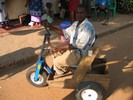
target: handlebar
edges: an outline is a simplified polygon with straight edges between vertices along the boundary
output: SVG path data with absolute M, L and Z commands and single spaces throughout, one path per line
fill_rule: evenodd
M 47 28 L 46 25 L 46 23 L 43 23 L 43 25 L 46 30 L 49 35 L 50 33 Z
M 41 24 L 43 25 L 46 31 L 46 33 L 44 39 L 44 44 L 46 41 L 50 42 L 50 37 L 51 35 L 46 26 L 46 23 Z
M 47 28 L 46 23 L 44 21 L 43 25 L 46 31 L 46 32 L 43 43 L 44 45 L 47 40 L 48 44 L 52 47 L 50 48 L 53 48 L 52 43 L 51 45 L 50 38 L 51 34 Z

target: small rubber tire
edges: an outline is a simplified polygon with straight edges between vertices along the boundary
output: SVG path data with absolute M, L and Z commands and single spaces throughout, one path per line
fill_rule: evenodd
M 99 83 L 88 81 L 86 82 L 84 82 L 78 85 L 78 87 L 76 89 L 77 92 L 76 95 L 77 100 L 104 100 L 104 95 L 105 89 L 103 88 L 104 87 L 99 84 Z
M 33 85 L 34 86 L 39 87 L 43 87 L 48 85 L 47 80 L 48 75 L 46 71 L 45 70 L 41 70 L 39 76 L 39 78 L 36 82 L 34 79 L 35 74 L 36 70 L 36 67 L 33 67 L 29 69 L 28 70 L 26 74 L 26 77 L 29 83 Z

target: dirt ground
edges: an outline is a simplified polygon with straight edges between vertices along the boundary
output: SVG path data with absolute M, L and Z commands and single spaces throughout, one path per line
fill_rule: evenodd
M 109 71 L 111 78 L 107 92 L 107 99 L 105 100 L 133 100 L 133 44 L 132 46 L 133 40 L 133 36 L 132 32 L 133 30 L 133 26 L 130 27 L 114 33 L 110 35 L 104 36 L 104 37 L 97 40 L 95 46 L 99 48 L 100 50 L 98 57 L 103 57 L 107 59 L 107 61 L 118 61 L 118 63 L 111 65 L 108 66 Z M 17 65 L 7 69 L 0 69 L 0 100 L 42 100 L 40 99 L 47 100 L 76 100 L 75 95 L 75 91 L 72 89 L 64 89 L 48 87 L 38 88 L 31 85 L 27 82 L 25 75 L 28 68 L 34 65 L 36 61 L 33 61 L 35 62 L 25 65 L 26 66 Z
M 108 90 L 108 99 L 106 100 L 133 100 L 133 65 L 133 44 L 132 46 L 133 40 L 133 36 L 132 32 L 133 30 L 133 26 L 130 27 L 119 31 L 112 34 L 99 39 L 98 41 L 97 39 L 96 46 L 98 46 L 99 47 L 101 51 L 100 52 L 100 56 L 103 57 L 107 58 L 108 61 L 119 61 L 118 63 L 111 65 L 107 66 L 109 67 L 109 71 L 111 79 L 110 82 Z

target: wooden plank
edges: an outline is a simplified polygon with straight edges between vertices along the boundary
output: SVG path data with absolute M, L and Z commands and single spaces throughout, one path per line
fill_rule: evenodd
M 80 63 L 79 63 L 78 67 L 74 73 L 73 77 L 72 78 L 70 83 L 72 88 L 78 87 L 77 86 L 82 80 L 87 72 L 91 67 L 91 65 L 97 54 L 99 50 L 96 48 L 90 48 L 83 57 Z M 88 51 L 93 51 L 93 52 L 91 56 L 88 56 Z

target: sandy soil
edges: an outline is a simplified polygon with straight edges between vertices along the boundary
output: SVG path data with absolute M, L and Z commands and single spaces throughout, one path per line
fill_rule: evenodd
M 103 57 L 107 58 L 108 61 L 118 61 L 118 63 L 111 65 L 108 66 L 109 71 L 111 78 L 111 79 L 108 90 L 107 91 L 107 99 L 105 100 L 133 100 L 133 53 L 133 44 L 132 46 L 133 40 L 133 36 L 132 32 L 133 30 L 133 26 L 128 28 L 127 28 L 118 32 L 106 36 L 97 40 L 95 46 L 99 48 L 100 49 L 99 56 L 99 57 Z M 0 100 L 42 100 L 40 99 L 47 100 L 75 100 L 75 91 L 72 89 L 64 89 L 47 87 L 39 88 L 33 86 L 28 83 L 25 76 L 27 69 L 32 66 L 36 64 L 34 62 L 24 66 L 18 65 L 12 67 L 12 69 L 3 69 L 5 70 L 0 69 Z

